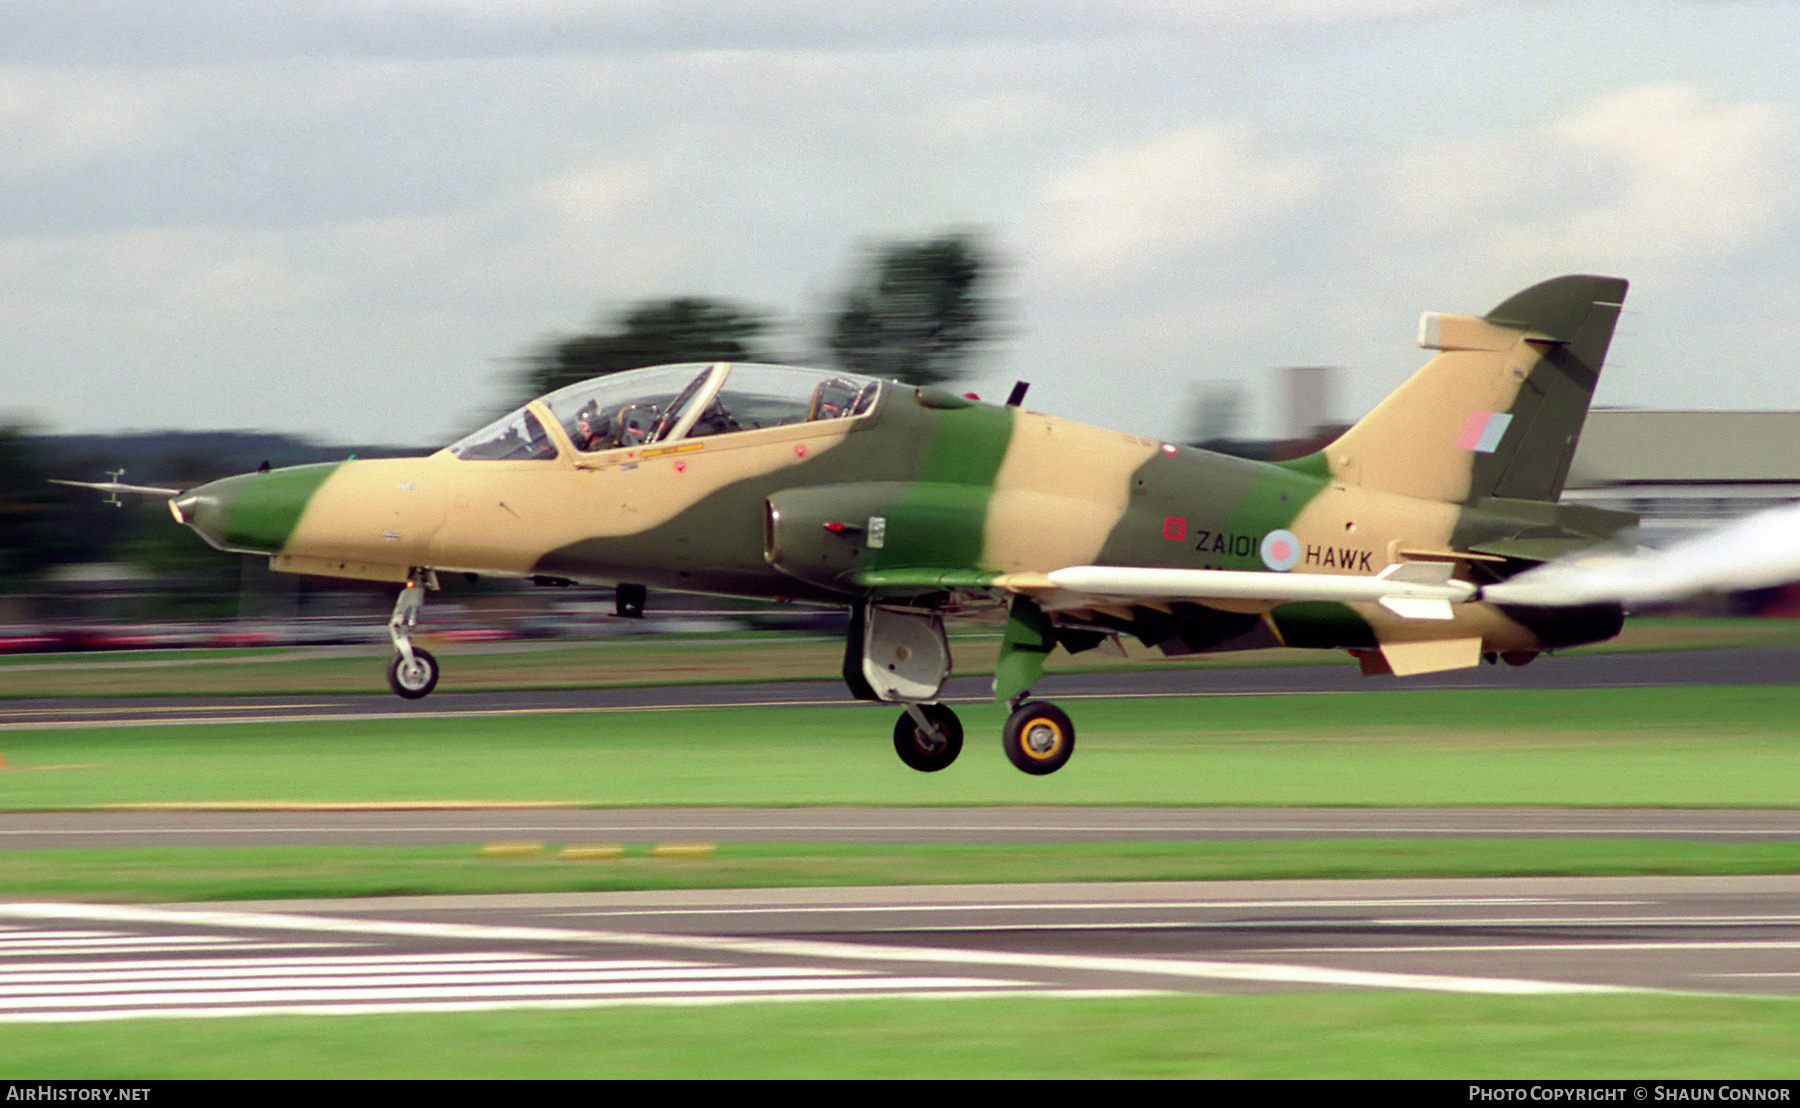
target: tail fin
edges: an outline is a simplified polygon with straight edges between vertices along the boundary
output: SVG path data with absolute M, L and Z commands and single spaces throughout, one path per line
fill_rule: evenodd
M 1332 475 L 1339 481 L 1444 502 L 1468 504 L 1491 498 L 1553 502 L 1559 497 L 1628 285 L 1624 279 L 1593 276 L 1563 276 L 1526 288 L 1480 318 L 1428 313 L 1421 320 L 1419 345 L 1440 351 L 1408 381 L 1323 451 Z

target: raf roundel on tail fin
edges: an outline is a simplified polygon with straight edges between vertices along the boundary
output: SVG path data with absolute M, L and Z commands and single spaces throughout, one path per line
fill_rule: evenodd
M 1323 452 L 1333 477 L 1345 483 L 1448 503 L 1473 504 L 1489 499 L 1554 502 L 1561 492 L 1628 286 L 1622 278 L 1574 275 L 1556 278 L 1520 291 L 1480 318 L 1427 312 L 1419 327 L 1419 345 L 1438 352 L 1425 366 Z

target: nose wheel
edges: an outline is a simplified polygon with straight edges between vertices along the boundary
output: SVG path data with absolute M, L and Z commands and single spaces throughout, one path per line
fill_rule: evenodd
M 421 648 L 412 648 L 410 658 L 397 654 L 390 662 L 387 673 L 388 682 L 392 691 L 403 698 L 418 699 L 428 695 L 436 686 L 439 675 L 438 663 L 431 653 Z
M 439 665 L 432 653 L 412 645 L 412 635 L 428 589 L 436 587 L 435 576 L 432 571 L 415 569 L 398 596 L 389 625 L 390 636 L 397 652 L 388 667 L 387 680 L 393 692 L 406 699 L 420 699 L 434 690 L 439 677 Z

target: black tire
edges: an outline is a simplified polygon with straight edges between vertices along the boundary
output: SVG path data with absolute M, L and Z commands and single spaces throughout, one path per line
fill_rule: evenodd
M 906 765 L 921 772 L 936 772 L 950 765 L 958 757 L 963 745 L 963 729 L 959 719 L 951 709 L 941 704 L 923 704 L 918 707 L 929 721 L 942 731 L 941 737 L 930 734 L 919 727 L 909 711 L 901 713 L 894 730 L 894 743 L 897 754 Z
M 403 656 L 396 654 L 389 665 L 387 676 L 390 687 L 395 694 L 405 699 L 420 699 L 432 692 L 439 679 L 439 667 L 433 655 L 422 649 L 414 648 L 412 652 L 414 661 L 410 667 L 405 665 Z
M 1057 707 L 1046 702 L 1026 702 L 1011 714 L 1003 728 L 1002 744 L 1008 758 L 1018 769 L 1029 774 L 1042 775 L 1053 773 L 1067 763 L 1074 750 L 1075 731 L 1069 717 Z

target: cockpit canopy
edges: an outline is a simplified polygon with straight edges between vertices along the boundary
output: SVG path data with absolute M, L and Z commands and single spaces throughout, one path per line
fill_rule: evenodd
M 461 459 L 548 459 L 560 455 L 563 438 L 578 452 L 592 452 L 815 421 L 857 417 L 871 411 L 879 388 L 876 379 L 850 374 L 786 366 L 731 363 L 687 363 L 624 372 L 596 378 L 565 387 L 531 403 L 448 447 Z M 546 417 L 562 429 L 559 437 L 546 430 Z

